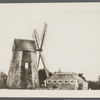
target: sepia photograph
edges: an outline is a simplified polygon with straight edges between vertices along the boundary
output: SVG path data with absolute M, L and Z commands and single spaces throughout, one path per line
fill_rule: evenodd
M 0 4 L 0 97 L 91 97 L 89 96 L 96 97 L 100 97 L 100 3 L 21 3 L 17 4 L 11 3 L 13 4 Z

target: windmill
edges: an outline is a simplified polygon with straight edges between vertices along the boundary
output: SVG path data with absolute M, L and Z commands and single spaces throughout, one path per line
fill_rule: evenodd
M 35 39 L 36 47 L 37 50 L 35 51 L 39 52 L 38 62 L 37 67 L 39 67 L 40 60 L 41 60 L 44 67 L 46 73 L 46 77 L 49 77 L 49 72 L 46 67 L 46 65 L 43 54 L 43 48 L 42 50 L 43 45 L 46 32 L 47 26 L 46 22 L 44 25 L 44 28 L 41 39 L 40 38 L 36 29 L 35 28 L 33 35 L 32 33 L 33 37 L 32 35 L 33 39 L 34 41 Z

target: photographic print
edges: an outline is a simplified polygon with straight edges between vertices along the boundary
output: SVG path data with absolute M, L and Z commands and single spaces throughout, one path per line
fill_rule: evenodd
M 13 4 L 0 4 L 0 96 L 4 97 L 9 96 L 13 97 L 19 96 L 40 97 L 68 97 L 66 96 L 75 97 L 85 96 L 87 97 L 91 95 L 96 97 L 100 97 L 99 93 L 100 87 L 100 3 L 23 3 L 17 4 L 11 3 Z

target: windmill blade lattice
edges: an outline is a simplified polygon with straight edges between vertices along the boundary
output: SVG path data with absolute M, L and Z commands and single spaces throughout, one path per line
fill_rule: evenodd
M 39 47 L 40 40 L 39 42 L 39 36 L 37 30 L 35 29 L 34 31 L 35 41 L 37 48 L 38 52 L 39 50 L 40 45 Z M 40 59 L 40 53 L 39 55 L 38 62 L 37 66 L 39 67 Z
M 39 41 L 39 36 L 36 30 L 34 31 L 36 43 L 38 51 L 37 49 L 38 52 L 39 50 L 39 55 L 38 64 L 39 66 L 40 57 L 42 62 L 42 63 L 44 67 L 46 74 L 47 77 L 49 77 L 49 74 L 47 69 L 46 68 L 45 61 L 43 55 L 41 51 L 42 48 L 39 47 L 39 43 L 38 39 Z M 43 46 L 43 42 L 42 43 L 41 41 L 42 44 Z M 43 40 L 45 39 L 41 40 L 43 41 Z M 42 46 L 41 45 L 41 47 L 42 47 Z
M 41 38 L 41 43 L 40 48 L 41 50 L 44 42 L 46 32 L 47 26 L 47 24 L 45 22 L 43 32 Z

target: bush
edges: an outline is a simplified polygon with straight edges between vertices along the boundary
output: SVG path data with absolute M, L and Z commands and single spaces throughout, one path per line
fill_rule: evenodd
M 43 83 L 44 85 L 44 81 L 47 77 L 46 74 L 45 69 L 40 69 L 38 73 L 39 73 L 39 79 L 40 87 L 41 87 Z M 53 73 L 49 72 L 49 76 L 53 75 L 51 74 Z
M 0 89 L 6 88 L 7 75 L 3 72 L 0 72 Z
M 97 83 L 98 82 L 92 81 L 88 81 L 88 88 L 93 89 L 91 90 L 95 90 L 99 89 Z

